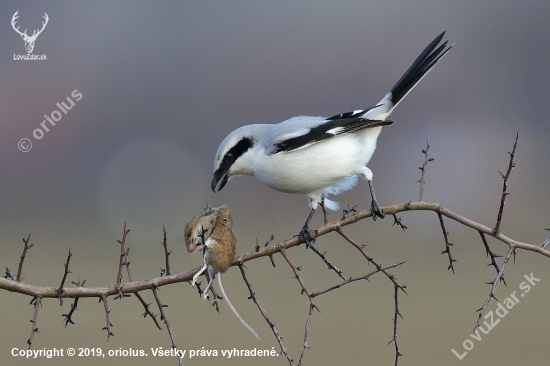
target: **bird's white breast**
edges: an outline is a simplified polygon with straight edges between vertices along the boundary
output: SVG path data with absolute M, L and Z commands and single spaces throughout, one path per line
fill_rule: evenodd
M 375 127 L 331 138 L 298 150 L 270 155 L 259 154 L 260 156 L 254 163 L 253 171 L 256 178 L 273 189 L 284 192 L 308 194 L 314 192 L 323 191 L 327 188 L 336 185 L 341 181 L 355 174 L 368 163 L 376 147 L 376 140 L 382 127 Z M 353 184 L 348 187 L 340 187 L 339 190 L 345 190 L 351 188 Z

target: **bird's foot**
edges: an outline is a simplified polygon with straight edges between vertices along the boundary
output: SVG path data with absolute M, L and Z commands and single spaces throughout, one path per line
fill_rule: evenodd
M 383 211 L 379 206 L 377 202 L 373 200 L 371 203 L 372 216 L 374 221 L 376 221 L 377 217 L 380 217 L 382 220 L 385 216 L 385 215 Z
M 315 242 L 315 238 L 312 234 L 310 229 L 308 225 L 304 225 L 301 231 L 298 235 L 298 236 L 301 242 L 302 241 L 306 244 L 306 248 L 308 248 L 314 244 Z

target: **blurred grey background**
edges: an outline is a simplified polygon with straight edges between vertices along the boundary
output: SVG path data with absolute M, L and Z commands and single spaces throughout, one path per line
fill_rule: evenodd
M 115 284 L 123 223 L 128 224 L 131 267 L 134 280 L 156 277 L 163 266 L 162 225 L 166 226 L 173 273 L 199 266 L 202 257 L 184 252 L 183 225 L 207 203 L 231 206 L 241 254 L 254 249 L 256 238 L 262 243 L 273 233 L 277 242 L 297 234 L 309 210 L 306 198 L 273 192 L 249 176 L 236 178 L 216 195 L 210 189 L 214 153 L 226 134 L 243 124 L 279 122 L 296 115 L 329 115 L 372 106 L 381 99 L 428 43 L 445 29 L 455 47 L 399 106 L 390 118 L 397 123 L 384 129 L 371 163 L 378 199 L 382 206 L 417 200 L 422 152 L 428 138 L 435 161 L 428 166 L 425 200 L 438 203 L 492 228 L 495 222 L 503 183 L 497 170 L 505 171 L 515 135 L 519 133 L 516 167 L 512 173 L 502 227 L 503 234 L 536 245 L 548 236 L 550 193 L 550 121 L 550 2 L 537 0 L 489 2 L 465 1 L 204 1 L 72 1 L 3 1 L 0 5 L 0 219 L 0 265 L 16 271 L 23 244 L 21 239 L 30 233 L 33 246 L 24 262 L 24 283 L 58 287 L 69 247 L 73 253 L 69 280 L 86 279 L 87 288 Z M 501 301 L 515 291 L 528 273 L 541 281 L 463 358 L 460 362 L 451 349 L 461 353 L 477 318 L 475 310 L 483 304 L 494 276 L 478 234 L 446 219 L 456 265 L 455 276 L 448 269 L 437 215 L 429 211 L 399 214 L 409 229 L 404 232 L 392 225 L 392 218 L 362 221 L 345 230 L 381 263 L 408 262 L 393 271 L 410 295 L 400 297 L 399 344 L 404 355 L 399 365 L 546 364 L 550 265 L 547 258 L 523 251 L 506 268 L 507 287 L 499 286 L 496 296 Z M 392 346 L 393 286 L 379 274 L 370 281 L 352 284 L 315 300 L 321 311 L 312 318 L 305 365 L 391 365 L 395 354 Z M 258 342 L 239 324 L 222 301 L 219 315 L 186 283 L 162 288 L 160 295 L 180 349 L 280 349 L 269 328 L 250 300 L 238 270 L 231 268 L 225 276 L 226 289 L 240 313 L 264 338 Z M 109 302 L 115 337 L 106 342 L 103 307 L 96 299 L 81 299 L 74 324 L 65 328 L 60 314 L 68 312 L 71 301 L 44 300 L 32 349 L 100 347 L 104 350 L 170 348 L 167 331 L 158 331 L 135 298 Z M 266 258 L 246 264 L 257 296 L 281 334 L 292 357 L 298 360 L 309 304 L 281 256 L 275 256 L 276 268 Z M 175 358 L 93 358 L 28 360 L 11 356 L 12 348 L 26 349 L 33 309 L 28 296 L 0 291 L 0 357 L 13 365 L 54 365 L 78 362 L 83 365 L 176 365 Z M 288 251 L 311 292 L 340 282 L 316 256 L 302 247 Z M 317 245 L 349 277 L 373 270 L 336 234 L 320 238 Z M 39 28 L 45 11 L 50 22 L 37 39 L 33 54 L 47 54 L 47 61 L 14 61 L 14 55 L 26 54 L 23 41 L 9 23 L 18 9 L 20 30 Z M 185 365 L 287 365 L 283 357 L 229 359 L 220 357 L 185 359 Z M 47 132 L 39 125 L 76 89 L 83 97 Z M 370 199 L 365 181 L 337 198 L 337 202 L 368 210 Z M 24 153 L 17 148 L 21 138 L 31 139 L 33 149 Z M 493 250 L 503 255 L 508 247 L 490 239 Z M 32 133 L 40 127 L 45 135 L 39 140 Z M 314 226 L 321 223 L 322 215 L 315 215 Z M 143 296 L 153 303 L 151 292 Z

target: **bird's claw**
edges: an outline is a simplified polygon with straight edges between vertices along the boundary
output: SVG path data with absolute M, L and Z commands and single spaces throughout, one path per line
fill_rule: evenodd
M 372 201 L 371 204 L 372 216 L 374 221 L 376 221 L 377 217 L 380 217 L 382 220 L 385 216 L 385 215 L 383 211 L 379 206 L 376 201 Z
M 310 245 L 314 244 L 315 240 L 314 236 L 312 235 L 311 231 L 307 225 L 306 224 L 298 235 L 298 236 L 301 242 L 302 241 L 306 244 L 306 248 L 309 248 Z

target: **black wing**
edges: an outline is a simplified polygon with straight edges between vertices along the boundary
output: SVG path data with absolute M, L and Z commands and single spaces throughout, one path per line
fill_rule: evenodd
M 394 123 L 393 121 L 371 120 L 365 118 L 357 117 L 356 116 L 364 114 L 366 110 L 356 111 L 344 113 L 326 118 L 326 122 L 310 129 L 308 133 L 300 136 L 291 138 L 277 143 L 272 154 L 284 152 L 290 152 L 333 137 L 367 128 L 371 128 L 381 126 L 390 125 Z

